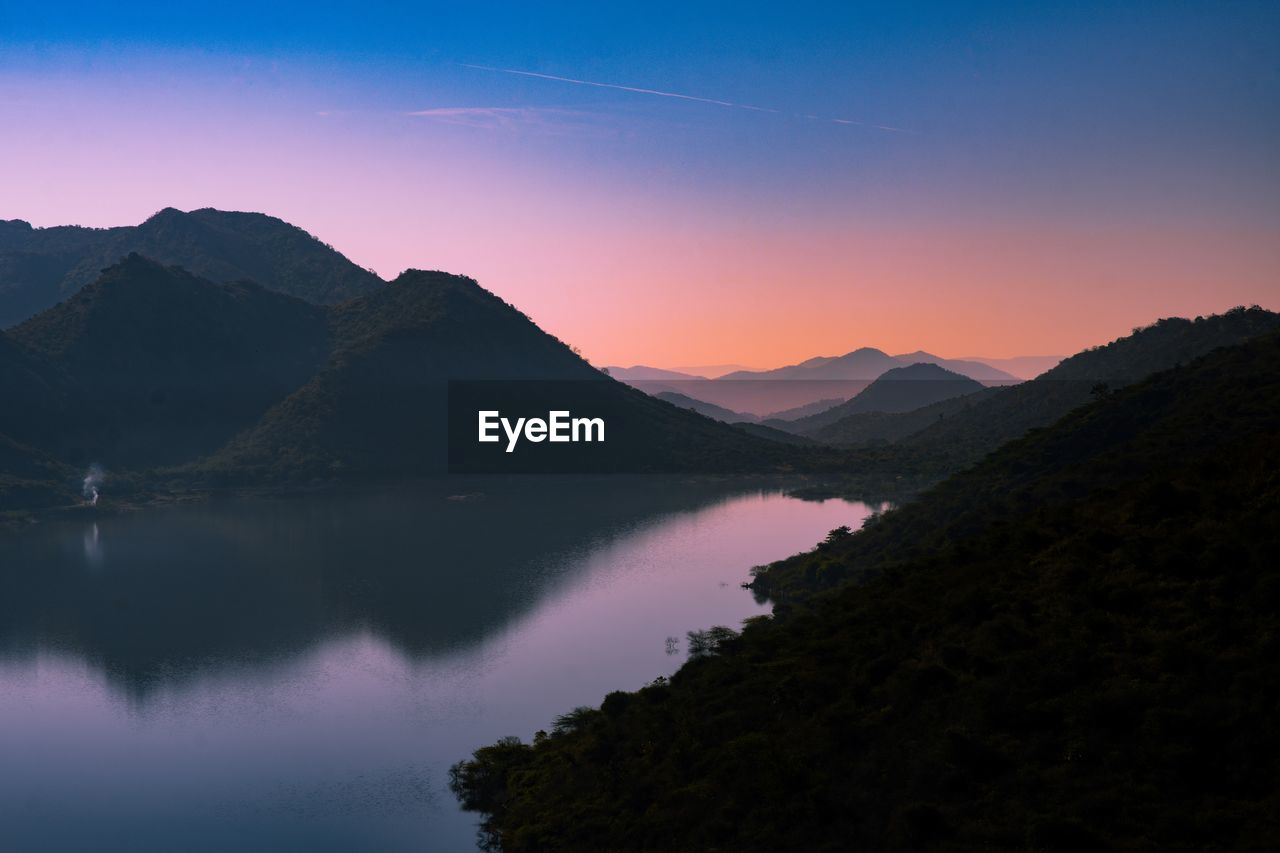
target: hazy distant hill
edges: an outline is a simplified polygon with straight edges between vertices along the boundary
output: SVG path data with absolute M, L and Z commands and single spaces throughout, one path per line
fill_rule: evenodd
M 933 364 L 920 363 L 887 371 L 856 396 L 838 405 L 808 416 L 789 421 L 770 421 L 767 425 L 804 435 L 809 435 L 846 417 L 866 413 L 889 413 L 910 412 L 935 403 L 979 391 L 984 387 L 981 383 Z
M 1010 383 L 1019 381 L 1010 374 L 974 361 L 945 359 L 923 352 L 901 356 L 891 356 L 876 348 L 864 347 L 838 357 L 816 357 L 797 364 L 769 370 L 741 370 L 728 373 L 713 380 L 669 378 L 661 380 L 631 379 L 636 386 L 650 393 L 673 392 L 734 411 L 751 413 L 762 419 L 792 419 L 815 413 L 809 408 L 824 400 L 847 400 L 864 391 L 868 385 L 889 370 L 921 362 L 933 363 L 959 374 L 987 383 Z
M 816 357 L 797 364 L 764 371 L 737 371 L 723 375 L 714 381 L 720 382 L 748 380 L 837 380 L 872 381 L 888 370 L 902 366 L 902 362 L 876 348 L 864 347 L 838 357 Z
M 822 412 L 841 404 L 845 398 L 825 398 L 803 405 L 770 413 L 765 416 L 765 420 L 782 421 L 790 421 L 795 420 Z
M 752 423 L 757 420 L 756 416 L 750 414 L 737 412 L 692 398 L 674 391 L 662 391 L 653 396 L 684 409 L 689 409 L 710 418 L 727 423 L 735 424 L 744 422 Z
M 1034 378 L 1060 363 L 1067 356 L 1057 355 L 1047 355 L 1045 356 L 1024 356 L 1005 358 L 993 358 L 973 356 L 967 357 L 963 360 L 979 362 L 1006 372 L 1020 379 L 1026 380 Z
M 772 380 L 855 380 L 872 381 L 891 369 L 919 363 L 935 364 L 955 373 L 986 383 L 1004 383 L 1018 381 L 1016 376 L 979 361 L 943 358 L 923 351 L 893 356 L 873 347 L 863 347 L 841 356 L 831 357 L 816 357 L 797 364 L 764 371 L 738 371 L 721 376 L 721 380 L 767 379 Z
M 893 356 L 904 364 L 928 363 L 943 367 L 950 371 L 986 384 L 1006 384 L 1020 381 L 1018 377 L 990 364 L 978 360 L 958 359 L 946 359 L 924 351 L 915 352 Z
M 696 365 L 689 366 L 677 365 L 671 369 L 699 377 L 710 378 L 716 378 L 735 371 L 754 370 L 758 368 L 740 364 L 730 363 L 726 364 Z
M 772 427 L 762 423 L 754 422 L 740 422 L 733 424 L 735 428 L 754 436 L 776 442 L 798 446 L 811 447 L 816 446 L 821 443 L 809 438 Z
M 196 275 L 218 282 L 250 279 L 267 288 L 321 304 L 331 304 L 370 292 L 383 285 L 380 279 L 303 230 L 274 217 L 258 213 L 220 211 L 209 208 L 186 213 L 167 207 L 139 225 L 100 229 L 65 226 L 38 229 L 21 220 L 0 221 L 0 328 L 11 326 L 65 299 L 97 278 L 99 272 L 134 251 L 165 264 L 181 266 Z
M 647 382 L 666 380 L 694 380 L 702 378 L 696 375 L 672 370 L 637 365 L 630 367 L 611 366 L 603 368 L 611 377 L 617 380 L 630 383 L 634 381 Z
M 99 462 L 125 466 L 173 464 L 216 449 L 313 374 L 328 353 L 329 325 L 323 308 L 247 283 L 217 284 L 133 254 L 61 304 L 11 329 L 6 336 L 31 364 L 27 389 L 56 397 L 57 412 L 12 411 L 0 415 L 0 431 L 43 448 L 75 464 Z M 6 396 L 16 386 L 12 378 L 3 380 Z

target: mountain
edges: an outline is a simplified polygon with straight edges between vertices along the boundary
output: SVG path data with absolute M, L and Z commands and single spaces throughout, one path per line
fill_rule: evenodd
M 1256 307 L 1234 309 L 1223 314 L 1189 320 L 1180 318 L 1164 319 L 1106 345 L 1080 352 L 1030 382 L 999 389 L 971 407 L 964 408 L 901 440 L 903 454 L 929 454 L 937 463 L 954 470 L 976 461 L 1002 443 L 1049 424 L 1098 395 L 1104 395 L 1162 370 L 1189 362 L 1221 346 L 1232 346 L 1280 327 L 1280 315 Z
M 749 371 L 757 369 L 745 365 L 737 364 L 714 364 L 710 365 L 676 366 L 673 370 L 705 378 L 713 379 L 735 371 Z
M 963 360 L 983 363 L 992 367 L 996 368 L 1023 380 L 1031 379 L 1054 367 L 1066 357 L 1058 354 L 1049 356 L 1024 356 L 1008 358 L 967 357 Z
M 793 850 L 1262 850 L 1275 848 L 1280 732 L 1271 722 L 1280 697 L 1280 577 L 1274 559 L 1280 539 L 1280 338 L 1274 336 L 1224 349 L 1086 405 L 1051 427 L 1012 442 L 977 466 L 856 532 L 836 529 L 816 549 L 758 572 L 757 588 L 788 596 L 773 618 L 756 617 L 739 633 L 725 627 L 690 633 L 691 659 L 672 678 L 566 713 L 529 745 L 507 737 L 452 769 L 451 785 L 464 807 L 482 812 L 486 837 L 506 851 L 611 849 L 622 838 L 646 849 Z
M 755 422 L 740 422 L 733 424 L 736 429 L 757 437 L 779 443 L 807 447 L 813 447 L 820 444 L 812 439 L 759 423 Z
M 875 348 L 865 347 L 837 357 L 816 357 L 800 363 L 770 370 L 734 370 L 710 379 L 651 368 L 610 368 L 610 374 L 652 394 L 664 392 L 678 394 L 731 411 L 747 413 L 756 419 L 772 421 L 775 428 L 789 429 L 777 421 L 798 419 L 821 411 L 856 396 L 887 371 L 920 363 L 930 363 L 985 384 L 1008 384 L 1018 381 L 1016 376 L 976 361 L 941 358 L 922 351 L 898 356 L 891 356 Z
M 251 279 L 268 289 L 288 294 L 319 304 L 333 304 L 380 288 L 383 281 L 303 230 L 274 217 L 258 213 L 220 211 L 209 208 L 185 213 L 168 207 L 136 226 L 96 229 L 73 226 L 34 228 L 22 220 L 0 221 L 0 328 L 11 326 L 63 300 L 96 279 L 100 271 L 134 252 L 168 265 L 182 266 L 193 274 L 219 283 Z
M 24 364 L 22 372 L 0 368 L 0 387 L 7 398 L 18 392 L 34 402 L 0 413 L 0 431 L 79 466 L 91 463 L 129 467 L 174 464 L 214 450 L 257 419 L 265 409 L 305 382 L 318 368 L 328 350 L 328 323 L 324 309 L 249 283 L 218 284 L 132 254 L 69 299 L 10 330 L 5 338 Z
M 629 367 L 611 366 L 603 368 L 612 378 L 625 382 L 651 382 L 665 380 L 694 380 L 703 378 L 693 374 L 639 365 Z
M 758 419 L 754 415 L 737 412 L 692 398 L 674 391 L 664 391 L 653 395 L 657 398 L 682 408 L 692 410 L 712 419 L 733 424 L 754 422 Z
M 764 420 L 783 421 L 795 420 L 825 411 L 844 402 L 844 398 L 826 398 L 803 405 L 770 413 L 765 416 Z
M 924 351 L 918 351 L 911 353 L 893 356 L 904 364 L 928 363 L 936 365 L 985 384 L 1006 384 L 1020 381 L 1019 377 L 979 360 L 957 359 L 946 359 Z
M 766 380 L 833 380 L 870 382 L 892 368 L 902 366 L 902 362 L 875 348 L 864 347 L 837 357 L 816 357 L 797 364 L 764 371 L 735 371 L 719 377 L 716 381 Z
M 919 432 L 945 418 L 967 410 L 994 395 L 999 389 L 990 387 L 949 398 L 906 412 L 862 412 L 843 417 L 836 421 L 807 432 L 810 438 L 822 443 L 845 446 L 873 446 L 893 443 Z
M 448 465 L 450 389 L 469 388 L 494 394 L 536 395 L 553 382 L 555 408 L 591 412 L 612 425 L 609 441 L 594 453 L 607 470 L 658 470 L 761 471 L 796 461 L 796 450 L 751 435 L 657 399 L 609 378 L 582 360 L 566 344 L 540 330 L 526 316 L 468 278 L 437 272 L 408 271 L 384 288 L 330 310 L 334 344 L 326 362 L 307 383 L 267 411 L 257 423 L 200 466 L 201 474 L 219 482 L 291 481 L 353 477 L 393 477 L 440 473 Z M 512 470 L 552 448 L 544 443 L 499 459 L 502 470 Z M 467 422 L 459 444 L 474 444 L 474 421 Z
M 870 412 L 890 413 L 909 412 L 944 400 L 969 394 L 984 389 L 981 383 L 933 364 L 920 363 L 887 371 L 856 396 L 838 405 L 811 415 L 789 421 L 772 422 L 767 424 L 803 435 L 807 435 L 849 416 Z

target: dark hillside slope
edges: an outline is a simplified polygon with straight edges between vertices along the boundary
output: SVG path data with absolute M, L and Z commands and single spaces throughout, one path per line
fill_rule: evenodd
M 910 412 L 941 401 L 981 391 L 985 387 L 979 382 L 931 363 L 918 363 L 889 370 L 852 398 L 823 411 L 793 420 L 784 425 L 772 421 L 770 425 L 808 436 L 846 417 L 867 412 L 899 413 Z
M 97 278 L 101 270 L 136 252 L 166 265 L 181 266 L 196 275 L 217 282 L 253 280 L 266 288 L 320 304 L 332 304 L 374 291 L 383 285 L 381 280 L 303 230 L 277 218 L 258 213 L 221 211 L 207 208 L 186 213 L 167 207 L 139 225 L 100 229 L 70 226 L 36 229 L 21 220 L 0 221 L 0 329 L 14 325 L 62 301 Z
M 1035 379 L 1000 391 L 979 405 L 946 418 L 902 441 L 907 452 L 919 450 L 942 457 L 955 469 L 971 464 L 999 445 L 1032 429 L 1050 424 L 1095 395 L 1117 389 L 1158 371 L 1189 362 L 1219 346 L 1233 345 L 1280 327 L 1280 315 L 1257 308 L 1237 308 L 1223 314 L 1189 320 L 1180 318 L 1165 319 L 1101 347 L 1090 349 L 1071 357 Z
M 76 475 L 72 470 L 35 449 L 19 443 L 0 433 L 0 512 L 12 510 L 29 510 L 69 504 L 80 496 L 76 487 Z
M 0 332 L 0 432 L 22 441 L 29 441 L 42 435 L 61 418 L 67 417 L 69 409 L 68 396 L 58 371 L 46 359 L 22 346 L 5 333 Z
M 808 434 L 813 440 L 833 445 L 861 447 L 891 444 L 900 441 L 933 425 L 943 419 L 971 408 L 999 392 L 997 388 L 985 388 L 978 391 L 950 398 L 906 412 L 865 412 L 849 415 L 825 426 L 812 430 Z
M 170 464 L 210 452 L 258 418 L 264 410 L 306 381 L 323 362 L 329 346 L 325 310 L 246 282 L 219 285 L 134 255 L 103 273 L 98 280 L 68 300 L 9 331 L 7 338 L 45 366 L 42 373 L 27 373 L 29 389 L 44 381 L 59 388 L 62 415 L 41 421 L 16 413 L 0 413 L 0 430 L 78 465 L 94 462 L 116 467 Z
M 856 534 L 836 532 L 818 550 L 769 569 L 809 582 L 859 577 L 771 620 L 754 620 L 738 638 L 723 630 L 703 639 L 711 653 L 689 663 L 670 680 L 566 715 L 532 746 L 504 740 L 454 770 L 454 788 L 466 806 L 486 813 L 485 827 L 508 853 L 530 850 L 1271 850 L 1280 845 L 1277 710 L 1280 706 L 1280 572 L 1273 559 L 1280 547 L 1280 337 L 1269 337 L 1208 356 L 1097 401 L 1051 427 L 1010 444 L 975 468 Z

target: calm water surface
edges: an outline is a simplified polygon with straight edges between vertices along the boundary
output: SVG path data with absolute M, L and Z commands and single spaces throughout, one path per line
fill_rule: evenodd
M 459 811 L 445 784 L 448 766 L 504 734 L 529 738 L 561 713 L 673 672 L 685 659 L 685 631 L 739 621 L 767 610 L 738 586 L 751 566 L 806 549 L 837 525 L 859 526 L 872 507 L 839 500 L 806 503 L 772 491 L 663 478 L 447 482 L 417 491 L 277 501 L 237 501 L 46 525 L 0 533 L 0 842 L 5 851 L 119 850 L 475 850 L 475 817 Z

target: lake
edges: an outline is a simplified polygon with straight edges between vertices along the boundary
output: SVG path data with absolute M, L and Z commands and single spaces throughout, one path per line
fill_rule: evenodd
M 757 485 L 659 477 L 450 479 L 417 488 L 282 500 L 232 500 L 45 524 L 0 533 L 0 822 L 6 851 L 475 850 L 475 817 L 460 811 L 446 786 L 448 766 L 504 735 L 531 736 L 568 710 L 670 674 L 686 659 L 686 631 L 739 622 L 769 609 L 739 587 L 751 566 L 810 548 L 834 526 L 858 526 L 875 507 L 843 500 L 803 501 Z

